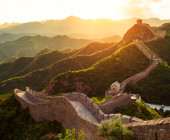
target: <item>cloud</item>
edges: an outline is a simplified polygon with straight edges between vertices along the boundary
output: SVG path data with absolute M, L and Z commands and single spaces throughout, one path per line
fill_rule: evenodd
M 153 16 L 152 12 L 151 12 L 152 10 L 149 4 L 144 4 L 140 2 L 143 0 L 131 0 L 131 4 L 125 5 L 124 4 L 123 10 L 122 10 L 125 17 L 130 17 L 128 18 L 135 17 L 144 18 L 148 18 Z
M 163 0 L 129 0 L 129 3 L 132 4 L 146 4 L 158 2 L 165 1 Z
M 164 0 L 162 0 L 150 0 L 153 2 L 160 2 Z
M 128 0 L 128 5 L 124 5 L 122 9 L 123 9 L 122 12 L 123 10 L 124 17 L 130 17 L 128 18 L 135 17 L 146 18 L 157 17 L 162 18 L 160 17 L 167 18 L 170 16 L 166 14 L 170 12 L 170 10 L 168 7 L 165 7 L 166 5 L 170 5 L 170 1 L 168 0 Z M 160 15 L 163 13 L 164 13 L 164 15 Z M 163 6 L 166 8 L 162 8 Z M 169 12 L 167 12 L 168 10 Z

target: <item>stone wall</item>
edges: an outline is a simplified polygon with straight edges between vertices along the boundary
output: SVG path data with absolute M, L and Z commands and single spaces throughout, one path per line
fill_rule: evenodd
M 156 56 L 145 46 L 137 39 L 133 41 L 134 43 L 138 48 L 147 58 L 151 60 L 156 58 Z
M 168 118 L 158 119 L 147 121 L 137 122 L 126 125 L 126 126 L 134 132 L 135 136 L 135 140 L 170 140 L 170 117 Z
M 23 92 L 21 90 L 17 89 L 15 89 L 14 92 L 14 96 L 17 100 L 18 101 L 19 101 L 22 108 L 24 108 L 30 105 L 28 104 L 30 103 L 28 103 L 17 95 L 17 93 Z
M 145 26 L 146 27 L 152 32 L 155 37 L 156 35 L 156 34 L 152 27 L 148 24 L 144 23 L 142 24 L 141 25 L 141 26 Z
M 166 31 L 162 30 L 158 30 L 160 31 L 156 31 L 156 36 L 160 36 L 158 37 L 163 38 L 166 36 Z
M 142 120 L 136 118 L 132 118 L 128 116 L 120 114 L 105 114 L 100 110 L 98 106 L 91 101 L 85 94 L 81 93 L 77 93 L 77 92 L 65 94 L 63 96 L 59 96 L 55 97 L 56 96 L 50 96 L 36 92 L 32 91 L 31 89 L 27 88 L 27 90 L 24 94 L 27 99 L 23 99 L 22 97 L 18 96 L 19 93 L 24 92 L 17 89 L 14 90 L 14 95 L 16 98 L 20 103 L 22 107 L 29 107 L 29 112 L 32 118 L 36 121 L 49 120 L 54 121 L 52 120 L 56 120 L 62 123 L 63 127 L 66 129 L 72 129 L 74 128 L 79 131 L 84 131 L 87 140 L 101 140 L 104 138 L 99 137 L 97 133 L 98 132 L 98 128 L 101 122 L 110 119 L 120 117 L 124 119 L 124 124 L 130 123 L 133 122 L 141 121 Z M 80 115 L 74 107 L 71 102 L 72 101 L 78 101 L 80 102 L 91 111 L 92 114 L 96 117 L 99 122 L 99 123 L 92 122 L 92 121 L 82 117 Z M 33 102 L 30 105 L 29 101 Z
M 135 75 L 130 77 L 122 82 L 121 84 L 121 88 L 119 93 L 123 93 L 125 89 L 127 84 L 131 82 L 137 82 L 143 79 L 148 76 L 150 72 L 156 68 L 159 63 L 158 61 L 155 61 L 143 71 Z
M 131 94 L 123 93 L 121 94 L 120 94 L 111 98 L 112 99 L 107 100 L 104 102 L 99 104 L 100 109 L 106 114 L 109 114 L 114 113 L 116 108 L 118 107 L 122 107 L 127 106 L 133 104 L 136 100 L 131 99 Z
M 62 123 L 63 127 L 66 129 L 72 129 L 74 128 L 79 131 L 83 131 L 85 134 L 87 140 L 91 139 L 92 140 L 105 140 L 101 137 L 97 135 L 98 131 L 99 124 L 95 123 L 91 121 L 81 117 L 77 111 L 68 99 L 68 98 L 62 96 L 50 98 L 49 101 L 50 102 L 43 103 L 39 103 L 35 102 L 35 104 L 30 104 L 28 103 L 17 95 L 18 91 L 19 93 L 20 91 L 16 89 L 14 92 L 14 94 L 16 98 L 20 103 L 22 107 L 29 107 L 29 112 L 32 118 L 36 121 L 49 120 L 54 121 L 52 120 L 56 120 Z M 27 95 L 29 93 L 28 91 Z
M 134 40 L 134 43 L 138 48 L 147 58 L 151 60 L 151 64 L 143 71 L 139 73 L 128 78 L 121 83 L 121 85 L 120 92 L 118 93 L 123 93 L 125 88 L 128 83 L 133 82 L 137 82 L 143 79 L 148 76 L 150 72 L 156 68 L 159 63 L 161 63 L 161 59 L 156 59 L 156 56 L 145 46 L 139 41 L 138 40 Z
M 158 64 L 162 62 L 162 60 L 160 59 L 156 59 L 156 56 L 143 44 L 137 39 L 133 41 L 135 42 L 134 43 L 141 52 L 150 60 L 151 64 L 143 71 L 124 80 L 121 84 L 120 87 L 120 91 L 117 93 L 123 93 L 127 84 L 131 82 L 137 82 L 143 79 L 148 76 L 150 72 L 156 68 Z M 105 92 L 105 96 L 109 95 L 110 88 Z
M 116 99 L 115 100 L 113 96 L 110 100 L 108 100 L 100 104 L 99 105 L 100 109 L 105 113 L 113 113 L 117 107 L 122 106 L 126 106 L 130 105 L 134 102 L 131 98 L 131 95 L 129 94 L 124 93 L 124 91 L 126 87 L 127 84 L 131 82 L 137 82 L 143 79 L 148 76 L 150 72 L 156 68 L 158 64 L 162 62 L 161 59 L 156 59 L 156 56 L 145 46 L 138 40 L 134 40 L 134 43 L 137 47 L 151 62 L 151 64 L 143 71 L 126 79 L 122 82 L 120 86 L 120 90 L 118 94 L 118 95 L 115 96 Z M 108 91 L 109 93 L 109 91 L 108 89 L 105 93 L 106 96 Z
M 79 101 L 82 103 L 92 111 L 96 114 L 96 117 L 101 117 L 101 122 L 115 117 L 120 117 L 124 119 L 124 124 L 128 127 L 133 131 L 135 135 L 135 139 L 140 140 L 155 140 L 155 137 L 160 140 L 168 140 L 169 137 L 170 139 L 170 118 L 155 120 L 147 121 L 143 121 L 137 118 L 132 118 L 128 116 L 120 114 L 105 114 L 96 106 L 91 103 L 92 101 L 85 95 L 81 93 L 73 93 L 65 94 L 64 96 L 52 97 L 38 93 L 34 95 L 31 93 L 36 93 L 34 92 L 28 92 L 32 90 L 25 92 L 27 98 L 28 96 L 30 100 L 34 103 L 30 104 L 25 100 L 18 96 L 18 93 L 24 92 L 17 89 L 14 90 L 14 95 L 16 98 L 20 103 L 22 107 L 29 107 L 29 112 L 32 118 L 36 121 L 49 120 L 54 121 L 52 120 L 56 120 L 62 123 L 63 127 L 66 129 L 71 129 L 75 128 L 78 131 L 83 131 L 85 134 L 86 140 L 103 140 L 105 139 L 99 136 L 98 135 L 98 127 L 101 125 L 81 117 L 77 111 L 72 104 L 70 100 Z M 43 102 L 36 100 L 37 96 L 41 96 L 44 98 L 49 98 Z M 114 97 L 116 102 L 116 98 L 119 99 L 117 98 L 119 97 Z M 96 110 L 98 110 L 98 114 L 97 112 Z M 33 96 L 38 95 L 35 97 Z
M 152 32 L 154 36 L 151 40 L 147 40 L 147 41 L 151 41 L 156 40 L 160 38 L 164 38 L 166 36 L 166 32 L 167 31 L 163 30 L 154 31 L 152 27 L 148 24 L 141 24 L 141 25 L 146 27 Z
M 86 95 L 82 93 L 72 92 L 74 93 L 70 93 L 64 94 L 65 97 L 72 101 L 78 101 L 80 102 L 88 108 L 97 119 L 100 122 L 108 120 L 114 118 L 120 117 L 124 119 L 124 123 L 127 123 L 140 121 L 142 120 L 136 118 L 132 118 L 128 116 L 120 114 L 113 114 L 104 112 L 104 109 L 103 111 L 99 105 L 99 107 Z M 123 103 L 122 102 L 122 106 L 124 104 L 124 105 L 128 103 L 125 102 Z M 120 105 L 121 103 L 122 99 L 121 101 L 120 99 Z M 132 102 L 132 101 L 133 100 L 129 101 Z

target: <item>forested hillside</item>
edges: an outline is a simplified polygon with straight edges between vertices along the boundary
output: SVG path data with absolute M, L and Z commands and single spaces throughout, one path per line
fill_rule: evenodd
M 17 88 L 21 88 L 24 89 L 26 85 L 27 86 L 31 87 L 35 90 L 43 90 L 48 84 L 53 77 L 60 73 L 65 72 L 71 70 L 75 70 L 84 69 L 89 67 L 98 61 L 110 55 L 114 52 L 119 48 L 119 45 L 112 45 L 112 43 L 111 43 L 109 48 L 106 47 L 106 49 L 96 52 L 92 54 L 90 52 L 92 52 L 93 51 L 89 50 L 89 54 L 91 55 L 84 55 L 78 56 L 80 55 L 73 57 L 69 57 L 62 60 L 57 61 L 48 67 L 44 67 L 46 68 L 36 70 L 23 76 L 12 78 L 14 79 L 9 79 L 0 83 L 0 88 L 1 94 L 4 93 L 6 93 L 12 90 L 17 87 Z M 108 46 L 108 44 L 105 45 Z
M 127 90 L 128 92 L 137 93 L 141 95 L 143 100 L 150 103 L 161 104 L 170 105 L 170 65 L 169 67 L 170 61 L 170 37 L 168 36 L 163 39 L 156 40 L 151 42 L 144 42 L 152 52 L 154 52 L 157 56 L 163 60 L 163 63 L 158 66 L 154 71 L 152 71 L 148 77 L 137 83 L 131 83 L 127 88 Z
M 0 62 L 2 62 L 11 57 L 16 56 L 18 57 L 23 56 L 34 56 L 40 51 L 43 49 L 48 47 L 49 49 L 56 50 L 62 50 L 70 48 L 74 49 L 77 48 L 83 47 L 92 42 L 91 40 L 78 39 L 70 38 L 66 36 L 58 36 L 60 35 L 51 38 L 49 37 L 41 36 L 37 35 L 39 36 L 28 36 L 22 37 L 16 40 L 12 41 L 4 42 L 5 43 L 0 43 Z
M 90 96 L 102 96 L 107 89 L 113 82 L 118 81 L 120 82 L 129 77 L 145 69 L 148 65 L 149 64 L 147 58 L 132 44 L 122 48 L 114 53 L 110 56 L 100 61 L 99 61 L 91 67 L 87 69 L 76 71 L 72 71 L 64 73 L 58 75 L 54 78 L 52 80 L 48 86 L 45 90 L 47 92 L 51 94 L 55 94 L 65 92 L 71 92 L 75 91 L 82 92 L 89 95 Z M 136 61 L 136 60 L 140 60 L 141 61 Z
M 0 81 L 2 81 L 13 77 L 20 76 L 21 76 L 37 69 L 41 69 L 46 67 L 52 64 L 56 61 L 63 59 L 72 55 L 78 51 L 77 49 L 77 51 L 73 51 L 68 53 L 64 53 L 57 51 L 51 51 L 47 53 L 40 55 L 39 55 L 36 57 L 20 57 L 17 59 L 11 62 L 7 62 L 7 63 L 0 64 Z

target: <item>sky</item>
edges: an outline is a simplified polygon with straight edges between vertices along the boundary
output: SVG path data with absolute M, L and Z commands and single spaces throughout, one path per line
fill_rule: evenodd
M 33 21 L 39 21 L 51 19 L 63 19 L 69 16 L 76 16 L 85 19 L 90 19 L 107 18 L 115 20 L 124 19 L 135 17 L 144 18 L 154 18 L 156 17 L 162 19 L 170 19 L 170 0 L 0 0 L 0 24 L 7 22 L 11 23 L 12 22 L 19 22 L 21 23 Z

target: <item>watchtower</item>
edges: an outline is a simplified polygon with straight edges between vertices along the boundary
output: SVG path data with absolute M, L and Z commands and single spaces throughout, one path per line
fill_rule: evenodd
M 137 24 L 142 24 L 142 20 L 140 19 L 138 19 L 137 22 Z

